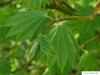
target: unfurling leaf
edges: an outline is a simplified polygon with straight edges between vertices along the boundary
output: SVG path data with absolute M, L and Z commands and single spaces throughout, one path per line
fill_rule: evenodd
M 29 52 L 29 55 L 31 59 L 33 58 L 34 59 L 35 58 L 37 60 L 43 61 L 43 62 L 49 59 L 49 57 L 51 57 L 54 52 L 53 46 L 52 45 L 50 41 L 47 37 L 43 35 L 39 35 L 38 37 L 34 42 Z

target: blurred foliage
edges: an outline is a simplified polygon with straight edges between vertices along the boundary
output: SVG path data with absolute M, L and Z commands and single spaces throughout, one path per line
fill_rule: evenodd
M 100 71 L 100 0 L 0 0 L 0 75 L 80 75 L 82 70 L 83 71 L 91 71 L 95 70 Z

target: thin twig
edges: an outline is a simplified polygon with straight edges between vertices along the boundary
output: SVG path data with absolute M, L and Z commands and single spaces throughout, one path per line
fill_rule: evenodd
M 91 16 L 67 16 L 62 18 L 58 18 L 54 20 L 52 20 L 48 23 L 51 25 L 55 23 L 67 20 L 90 20 L 94 18 L 90 15 Z

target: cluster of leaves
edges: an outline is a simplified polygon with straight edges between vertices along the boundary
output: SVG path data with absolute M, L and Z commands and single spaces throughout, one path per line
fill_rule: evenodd
M 0 74 L 3 75 L 23 75 L 21 74 L 28 75 L 69 75 L 73 74 L 80 75 L 81 71 L 86 70 L 88 71 L 93 70 L 100 70 L 100 63 L 99 61 L 100 57 L 99 52 L 100 54 L 100 21 L 99 23 L 100 17 L 100 7 L 99 0 L 70 0 L 28 0 L 30 1 L 24 0 L 9 0 L 11 4 L 7 4 L 7 6 L 2 6 L 0 9 L 0 38 L 0 60 L 1 58 L 0 65 Z

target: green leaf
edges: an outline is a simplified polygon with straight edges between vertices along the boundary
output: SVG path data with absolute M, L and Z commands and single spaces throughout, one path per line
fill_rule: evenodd
M 83 15 L 84 16 L 88 15 L 92 15 L 94 11 L 94 8 L 92 7 L 78 7 L 77 10 L 78 15 Z
M 52 66 L 54 67 L 48 68 L 47 68 L 43 74 L 44 75 L 61 75 L 61 72 L 57 65 L 57 63 L 56 63 Z
M 59 67 L 63 72 L 63 70 L 66 65 L 67 60 L 71 65 L 72 66 L 73 66 L 77 58 L 78 50 L 79 50 L 78 45 L 74 37 L 70 31 L 67 27 L 66 25 L 65 27 L 65 23 L 64 25 L 58 25 L 54 27 L 51 31 L 49 36 L 51 40 L 56 51 L 55 55 L 57 55 L 57 60 L 56 58 Z
M 16 12 L 16 10 L 14 6 L 12 5 L 6 5 L 8 6 L 1 7 L 0 10 L 0 24 L 5 24 L 8 20 L 8 18 Z
M 94 28 L 95 27 L 95 24 L 94 23 L 93 20 L 90 21 L 90 20 L 87 20 L 87 21 L 81 21 L 81 22 L 80 21 L 78 25 L 80 26 L 78 27 L 79 33 L 80 34 L 80 37 L 79 38 L 82 42 L 87 42 L 87 40 L 91 39 L 93 37 L 95 36 L 95 29 Z M 80 23 L 83 22 L 82 24 Z M 80 27 L 80 28 L 79 28 Z
M 81 56 L 78 66 L 78 70 L 81 71 L 90 71 L 93 70 L 91 71 L 96 70 L 97 66 L 98 65 L 97 60 L 94 54 L 90 52 L 86 52 Z
M 0 25 L 0 42 L 1 42 L 5 41 L 5 37 L 8 32 L 10 28 L 9 26 Z
M 52 55 L 54 51 L 53 52 L 53 47 L 51 43 L 47 37 L 43 35 L 40 35 L 34 42 L 30 50 L 29 51 L 29 55 L 31 59 L 34 58 L 39 61 L 44 61 L 42 62 L 46 61 L 47 63 L 47 61 Z
M 26 0 L 22 0 L 22 5 L 29 9 L 30 9 L 34 8 L 39 9 L 46 6 L 46 4 L 49 5 L 51 3 L 53 3 L 53 0 L 32 0 L 28 1 Z
M 9 75 L 11 71 L 11 68 L 9 60 L 8 60 L 4 58 L 0 61 L 0 75 Z
M 36 53 L 39 43 L 37 38 L 35 41 L 34 39 L 34 42 L 32 46 L 31 45 L 31 50 L 30 48 L 28 55 L 29 53 L 29 56 L 31 59 L 35 57 L 36 55 Z
M 33 38 L 31 37 L 35 35 L 34 34 L 38 33 L 42 30 L 44 29 L 47 24 L 50 19 L 51 21 L 51 18 L 45 13 L 41 11 L 33 10 L 35 11 L 27 11 L 16 14 L 15 16 L 11 18 L 9 22 L 6 24 L 12 26 L 10 30 L 7 35 L 7 37 L 11 37 L 17 35 L 16 39 L 17 37 L 17 39 L 21 39 L 21 40 L 25 38 Z
M 88 15 L 92 15 L 95 9 L 94 10 L 93 6 L 90 6 L 90 3 L 94 1 L 92 0 L 80 0 L 78 5 L 77 3 L 76 6 L 77 7 L 75 7 L 78 15 L 84 15 L 84 16 Z
M 88 41 L 90 39 L 95 37 L 96 35 L 96 31 L 100 31 L 100 23 L 99 19 L 100 21 L 100 16 L 95 17 L 94 19 L 88 20 L 83 20 L 79 21 L 75 22 L 77 21 L 73 22 L 75 21 L 71 22 L 74 23 L 72 25 L 70 24 L 71 27 L 69 28 L 73 28 L 73 32 L 75 32 L 79 34 L 79 38 L 80 42 L 84 43 Z
M 99 19 L 100 21 L 100 16 L 96 16 L 94 20 L 94 29 L 100 31 L 100 22 Z
M 72 70 L 70 63 L 67 62 L 65 68 L 64 66 L 64 70 L 62 72 L 57 65 L 57 63 L 55 63 L 52 67 L 48 67 L 44 72 L 43 75 L 70 75 L 71 73 L 71 68 Z

